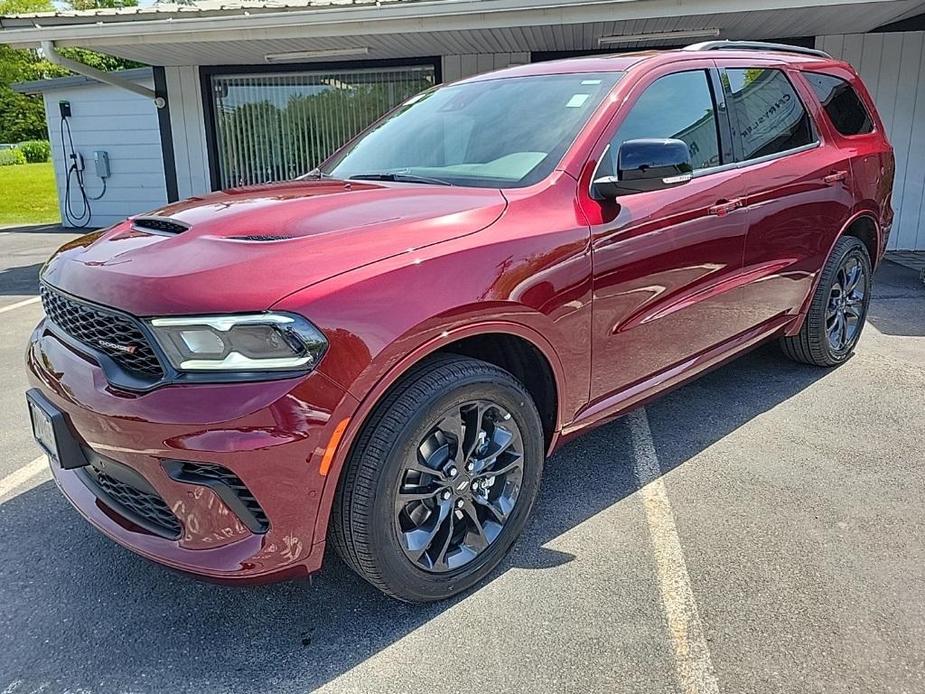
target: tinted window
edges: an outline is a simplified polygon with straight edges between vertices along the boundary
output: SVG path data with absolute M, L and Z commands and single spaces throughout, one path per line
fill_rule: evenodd
M 723 81 L 732 118 L 733 136 L 739 151 L 739 157 L 743 160 L 758 158 L 783 152 L 816 142 L 810 118 L 786 75 L 779 69 L 725 69 Z
M 834 76 L 817 73 L 805 73 L 805 77 L 814 90 L 836 129 L 843 135 L 853 135 L 869 133 L 873 130 L 872 120 L 859 97 L 851 85 L 846 81 Z
M 717 123 L 714 101 L 706 71 L 691 71 L 668 75 L 657 80 L 644 92 L 632 108 L 611 143 L 609 164 L 612 168 L 620 145 L 627 140 L 646 138 L 667 138 L 680 139 L 689 145 L 695 170 L 720 165 Z

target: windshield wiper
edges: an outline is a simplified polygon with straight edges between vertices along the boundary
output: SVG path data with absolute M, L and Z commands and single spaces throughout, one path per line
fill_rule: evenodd
M 316 168 L 296 178 L 296 180 L 316 179 L 318 180 L 327 179 L 331 179 L 334 177 L 324 172 L 317 168 Z
M 347 180 L 375 180 L 419 183 L 437 185 L 452 186 L 453 184 L 447 181 L 437 178 L 416 175 L 408 173 L 396 172 L 380 172 L 376 173 L 365 173 L 349 176 Z

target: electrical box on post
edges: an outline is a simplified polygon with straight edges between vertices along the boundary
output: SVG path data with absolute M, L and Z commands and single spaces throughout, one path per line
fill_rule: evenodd
M 110 175 L 110 166 L 108 154 L 106 151 L 95 151 L 93 155 L 95 166 L 96 175 L 100 178 L 108 178 Z

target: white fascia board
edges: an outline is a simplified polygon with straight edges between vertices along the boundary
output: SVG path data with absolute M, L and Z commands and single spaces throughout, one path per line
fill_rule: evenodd
M 428 32 L 568 24 L 674 16 L 708 15 L 743 11 L 740 0 L 568 0 L 531 2 L 527 0 L 441 0 L 437 2 L 405 3 L 375 7 L 248 14 L 243 10 L 236 14 L 217 17 L 185 17 L 135 20 L 70 24 L 0 31 L 0 43 L 25 47 L 38 47 L 42 41 L 53 41 L 60 46 L 77 45 L 92 48 L 142 41 L 146 43 L 185 43 L 271 39 L 332 37 L 354 35 Z M 846 5 L 891 3 L 897 5 L 897 16 L 907 11 L 912 3 L 893 0 L 753 0 L 748 11 L 808 8 L 831 8 Z

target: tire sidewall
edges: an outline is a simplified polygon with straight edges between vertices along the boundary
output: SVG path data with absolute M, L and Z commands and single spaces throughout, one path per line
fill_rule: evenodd
M 418 405 L 414 415 L 400 431 L 385 461 L 381 464 L 373 502 L 370 548 L 381 576 L 395 592 L 412 601 L 429 601 L 446 598 L 477 583 L 499 563 L 522 530 L 537 496 L 545 454 L 542 428 L 536 408 L 525 391 L 516 384 L 489 377 L 468 377 L 432 394 Z M 404 463 L 411 456 L 417 455 L 417 446 L 433 425 L 435 417 L 461 401 L 480 399 L 493 401 L 510 412 L 521 432 L 524 466 L 522 483 L 516 506 L 498 538 L 480 555 L 464 566 L 446 573 L 432 573 L 415 566 L 403 551 L 394 520 L 394 499 L 403 477 Z

